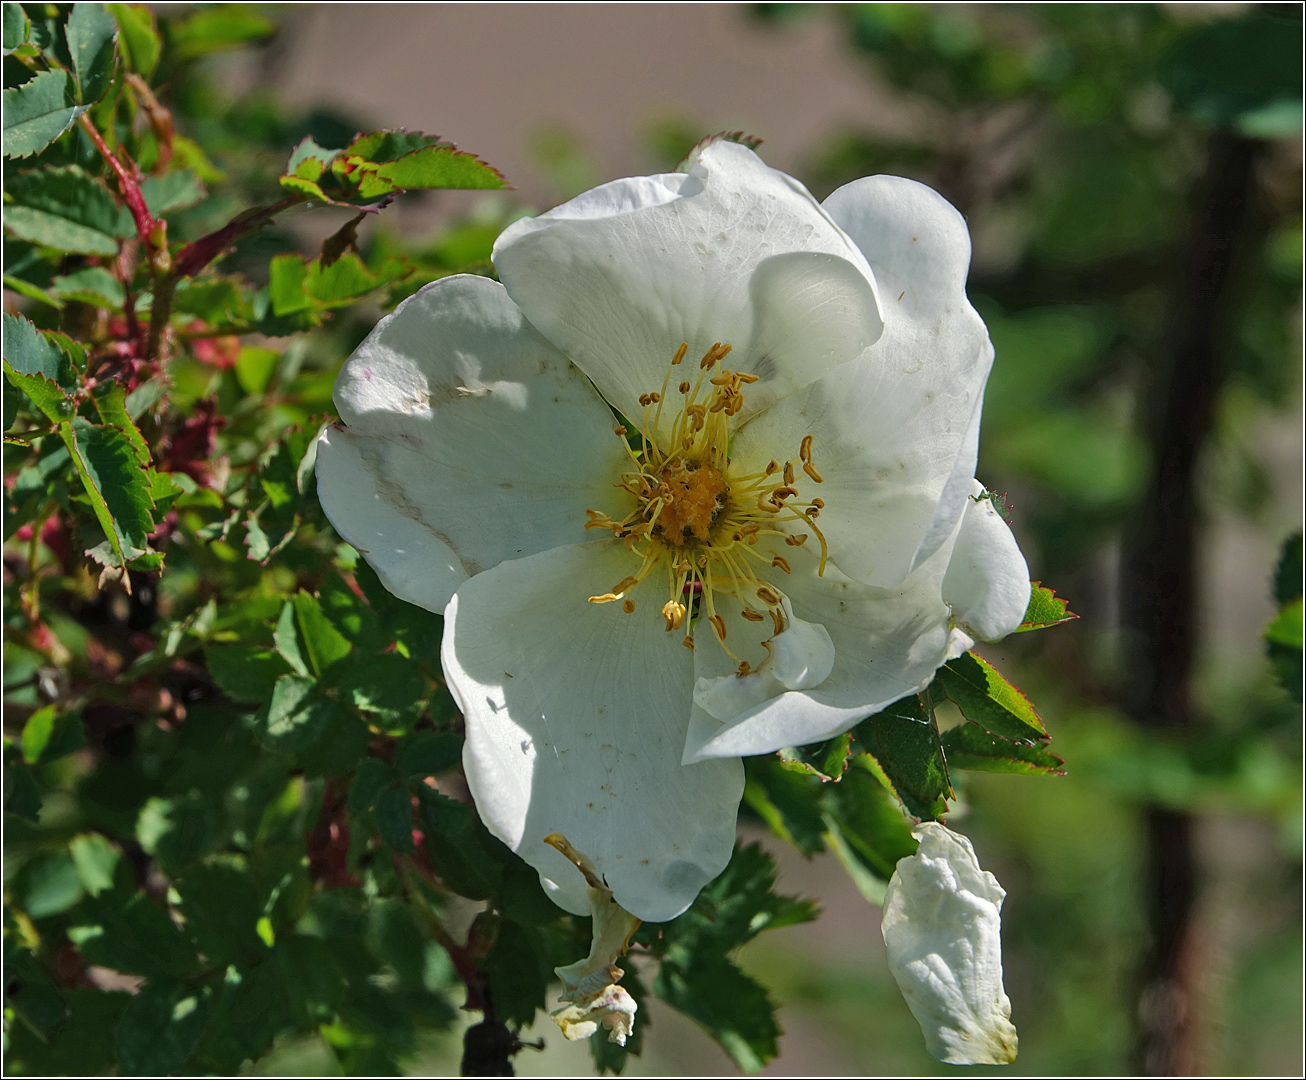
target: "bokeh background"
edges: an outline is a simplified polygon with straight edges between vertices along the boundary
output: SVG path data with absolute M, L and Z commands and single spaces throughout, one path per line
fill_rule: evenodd
M 1300 10 L 1294 5 L 330 5 L 281 10 L 281 32 L 264 49 L 214 61 L 212 93 L 308 115 L 319 130 L 398 126 L 436 132 L 497 165 L 515 187 L 509 196 L 456 192 L 405 198 L 378 228 L 482 244 L 516 209 L 543 209 L 608 178 L 670 168 L 701 135 L 739 129 L 764 138 L 761 154 L 823 196 L 843 182 L 878 171 L 910 176 L 934 185 L 967 215 L 975 244 L 970 289 L 998 351 L 984 416 L 979 477 L 1007 497 L 1032 573 L 1070 600 L 1079 622 L 994 648 L 992 658 L 1038 702 L 1069 773 L 1064 779 L 965 774 L 953 818 L 1009 892 L 1004 921 L 1007 985 L 1021 1038 L 1018 1074 L 1096 1074 L 1148 1071 L 1293 1075 L 1301 1072 L 1301 707 L 1275 684 L 1262 633 L 1277 608 L 1271 583 L 1280 548 L 1301 521 L 1301 203 Z M 821 900 L 821 921 L 776 932 L 745 950 L 742 965 L 776 992 L 786 1033 L 769 1074 L 925 1074 L 953 1071 L 930 1060 L 885 968 L 878 919 L 829 854 L 808 860 L 769 840 L 782 865 L 781 888 Z M 1130 575 L 1146 531 L 1165 400 L 1174 402 L 1191 442 L 1192 658 L 1184 716 L 1159 716 L 1146 702 L 1150 651 Z M 732 1073 L 736 1067 L 693 1023 L 654 1002 L 639 1073 Z M 1221 256 L 1194 255 L 1232 198 L 1246 203 L 1216 243 L 1228 248 L 1228 274 L 1195 309 L 1193 275 Z M 588 1054 L 541 1027 L 548 1049 L 516 1058 L 522 1075 L 587 1071 Z M 1161 845 L 1188 847 L 1196 877 L 1191 902 L 1165 908 Z M 1182 937 L 1167 985 L 1148 958 L 1149 917 Z M 1214 311 L 1206 368 L 1184 350 L 1185 321 L 1200 320 Z M 415 1072 L 455 1069 L 458 1042 L 449 1038 L 412 1066 Z M 314 1068 L 310 1048 L 294 1046 L 263 1069 Z M 1210 408 L 1173 393 L 1187 379 L 1205 384 Z M 261 240 L 309 245 L 321 236 L 304 228 Z
M 400 126 L 440 134 L 500 168 L 513 191 L 410 194 L 358 232 L 364 250 L 418 246 L 433 274 L 486 257 L 496 232 L 522 210 L 541 210 L 609 178 L 672 168 L 702 135 L 739 129 L 764 139 L 760 153 L 823 197 L 843 182 L 881 171 L 934 185 L 967 216 L 975 245 L 969 293 L 988 324 L 998 354 L 985 406 L 979 478 L 1006 498 L 1033 575 L 1068 599 L 1079 621 L 985 651 L 1038 705 L 1068 770 L 1064 779 L 961 773 L 951 825 L 966 833 L 1009 893 L 1004 915 L 1006 981 L 1021 1042 L 1015 1074 L 1302 1074 L 1301 703 L 1278 682 L 1263 633 L 1276 614 L 1275 565 L 1302 518 L 1301 8 L 1296 5 L 307 4 L 263 8 L 280 30 L 259 46 L 201 61 L 174 91 L 178 129 L 199 139 L 232 180 L 263 181 L 306 132 L 335 147 L 357 131 Z M 746 816 L 740 828 L 781 860 L 781 890 L 819 900 L 823 918 L 759 938 L 739 959 L 783 1004 L 781 1054 L 765 1071 L 777 1075 L 926 1075 L 958 1071 L 931 1061 L 885 967 L 878 917 L 829 853 L 805 859 Z M 736 1074 L 736 1066 L 693 1022 L 655 1001 L 639 1016 L 648 1036 L 627 1074 Z M 256 268 L 277 250 L 311 251 L 349 215 L 315 210 L 245 240 L 227 265 Z M 300 359 L 325 401 L 334 372 L 380 311 L 356 312 L 308 342 Z M 590 1073 L 587 1045 L 566 1045 L 546 1019 L 523 1038 L 547 1041 L 515 1058 L 521 1076 Z M 256 1066 L 263 1074 L 317 1074 L 336 1068 L 323 1044 L 289 1041 Z M 406 1067 L 416 1076 L 457 1072 L 461 1029 L 429 1038 Z

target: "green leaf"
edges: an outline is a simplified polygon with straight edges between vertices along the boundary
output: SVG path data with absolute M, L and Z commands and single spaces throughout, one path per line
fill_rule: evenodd
M 694 905 L 677 919 L 659 928 L 671 959 L 688 964 L 708 953 L 724 954 L 744 944 L 764 931 L 816 919 L 817 911 L 811 902 L 776 895 L 772 892 L 776 876 L 775 861 L 756 843 L 741 847 L 737 845 L 725 870 L 702 890 Z
M 1016 741 L 1046 740 L 1048 736 L 1042 721 L 1027 698 L 984 659 L 972 651 L 949 662 L 939 669 L 936 676 L 937 684 L 968 720 L 977 724 L 994 735 Z
M 657 996 L 697 1022 L 723 1047 L 740 1069 L 755 1073 L 777 1055 L 777 1039 L 780 1032 L 775 1016 L 775 1007 L 764 988 L 745 974 L 725 956 L 694 960 L 689 966 L 667 961 L 662 964 L 654 981 L 654 990 Z
M 60 758 L 85 746 L 86 740 L 83 725 L 77 713 L 60 711 L 54 704 L 41 708 L 30 717 L 23 728 L 21 742 L 24 761 L 30 765 L 42 765 Z
M 3 9 L 3 55 L 8 56 L 27 41 L 30 31 L 30 22 L 19 4 L 6 2 L 2 5 Z
M 196 204 L 204 198 L 205 189 L 198 175 L 193 170 L 183 169 L 168 172 L 160 176 L 148 176 L 141 184 L 141 191 L 148 208 L 154 216 L 159 217 Z
M 378 655 L 359 656 L 340 673 L 338 683 L 349 695 L 355 707 L 367 713 L 375 714 L 381 724 L 403 731 L 411 728 L 420 715 L 426 693 L 426 680 L 415 663 L 397 653 L 386 653 Z
M 179 1071 L 199 1045 L 207 1020 L 211 993 L 208 987 L 189 989 L 180 983 L 169 981 L 149 981 L 127 1006 L 116 1030 L 115 1042 L 119 1064 L 124 1074 L 138 1076 L 165 1076 Z
M 92 390 L 92 401 L 103 422 L 116 428 L 126 437 L 134 451 L 137 464 L 143 468 L 149 465 L 150 459 L 149 451 L 144 439 L 127 409 L 125 389 L 118 382 L 102 382 Z M 150 486 L 152 494 L 156 486 L 152 481 Z
M 74 4 L 65 28 L 66 42 L 72 59 L 81 101 L 88 104 L 98 101 L 104 94 L 112 77 L 115 57 L 114 40 L 118 30 L 116 21 L 103 4 L 94 2 L 81 2 Z
M 1299 531 L 1292 535 L 1284 542 L 1274 576 L 1274 599 L 1280 607 L 1303 596 L 1303 533 Z
M 170 799 L 155 795 L 144 802 L 137 819 L 135 831 L 137 840 L 146 853 L 155 856 L 166 870 L 172 872 L 198 859 L 208 848 L 215 832 L 215 809 L 196 791 Z
M 869 770 L 856 768 L 847 772 L 839 784 L 827 786 L 822 792 L 822 806 L 827 812 L 827 824 L 837 828 L 839 837 L 857 860 L 879 877 L 881 890 L 891 876 L 898 860 L 915 852 L 917 845 L 911 834 L 911 826 L 893 797 Z
M 7 178 L 6 193 L 12 200 L 5 207 L 4 224 L 7 230 L 22 239 L 65 252 L 109 257 L 117 255 L 120 238 L 134 234 L 131 218 L 118 204 L 106 186 L 75 164 L 17 173 Z
M 502 878 L 502 862 L 513 857 L 485 829 L 474 809 L 421 785 L 418 789 L 426 846 L 437 872 L 450 889 L 469 899 L 488 899 Z
M 274 959 L 251 966 L 229 966 L 212 1006 L 209 1027 L 199 1050 L 199 1058 L 213 1071 L 223 1074 L 237 1074 L 244 1062 L 260 1057 L 267 1052 L 277 1034 L 290 1023 L 280 970 Z
M 1064 759 L 1046 750 L 1043 746 L 1011 741 L 990 734 L 976 724 L 966 722 L 944 732 L 941 738 L 948 763 L 951 767 L 982 771 L 1039 775 L 1064 775 Z
M 767 824 L 776 835 L 806 855 L 814 854 L 824 849 L 825 825 L 819 803 L 822 783 L 815 775 L 804 775 L 785 768 L 784 764 L 775 757 L 745 758 L 747 778 L 743 799 Z
M 162 45 L 153 12 L 144 3 L 111 3 L 106 5 L 119 26 L 119 47 L 125 67 L 147 79 L 152 75 L 160 57 Z
M 260 395 L 266 391 L 282 355 L 275 350 L 258 346 L 243 346 L 240 350 L 235 366 L 236 378 L 242 390 L 247 394 Z
M 409 793 L 406 787 L 394 786 L 385 790 L 376 801 L 375 816 L 378 833 L 385 844 L 391 849 L 400 853 L 408 853 L 416 850 L 412 835 L 413 825 L 413 812 Z
M 4 811 L 33 822 L 38 821 L 43 798 L 41 790 L 28 768 L 16 758 L 13 760 L 7 760 L 4 766 Z
M 360 760 L 355 770 L 349 794 L 349 806 L 353 813 L 360 814 L 372 808 L 385 790 L 398 780 L 395 770 L 379 758 L 369 756 Z
M 275 948 L 275 956 L 282 975 L 283 987 L 294 1023 L 302 1030 L 315 1030 L 321 1025 L 332 1021 L 348 987 L 346 977 L 321 939 L 293 933 L 278 939 Z
M 291 673 L 291 668 L 278 653 L 256 647 L 225 644 L 213 644 L 206 647 L 205 653 L 209 672 L 220 689 L 235 701 L 248 704 L 260 704 L 270 700 L 278 677 Z
M 401 260 L 389 260 L 375 272 L 369 269 L 355 253 L 347 252 L 325 269 L 319 259 L 310 263 L 301 256 L 289 254 L 275 256 L 270 262 L 269 300 L 273 314 L 282 317 L 303 313 L 314 324 L 326 310 L 354 303 L 370 292 L 399 279 L 411 272 L 412 267 Z
M 77 301 L 117 311 L 122 310 L 125 299 L 125 291 L 122 285 L 112 273 L 103 267 L 86 267 L 71 274 L 57 276 L 50 282 L 50 293 L 62 301 Z
M 78 872 L 68 851 L 60 850 L 38 855 L 25 864 L 17 876 L 15 892 L 20 906 L 32 919 L 39 919 L 62 913 L 75 905 L 82 899 L 84 892 Z
M 47 70 L 39 73 L 23 85 L 3 90 L 3 150 L 5 158 L 24 158 L 39 152 L 70 128 L 88 106 L 75 104 L 72 81 L 68 73 L 58 70 Z
M 115 871 L 121 858 L 119 850 L 112 845 L 107 838 L 98 833 L 85 833 L 74 837 L 70 842 L 69 850 L 78 876 L 85 891 L 93 897 L 113 887 Z
M 277 680 L 269 703 L 261 713 L 265 717 L 264 738 L 273 747 L 295 753 L 303 751 L 318 741 L 338 718 L 336 703 L 318 694 L 316 680 L 294 675 L 284 675 Z
M 348 656 L 352 650 L 352 645 L 335 627 L 326 616 L 317 598 L 301 590 L 293 599 L 300 640 L 313 671 L 320 677 Z
M 295 615 L 295 606 L 292 600 L 287 600 L 282 606 L 274 634 L 274 642 L 278 651 L 296 673 L 302 676 L 309 676 L 309 669 L 304 657 L 305 653 Z
M 15 388 L 22 391 L 45 417 L 57 423 L 65 421 L 75 413 L 75 404 L 60 386 L 41 375 L 25 375 L 16 373 L 6 357 L 3 364 L 5 375 L 9 383 Z
M 461 763 L 464 738 L 456 732 L 427 730 L 418 732 L 399 741 L 396 754 L 396 767 L 404 778 L 436 776 L 448 771 Z
M 293 176 L 312 181 L 319 179 L 333 160 L 339 155 L 341 151 L 324 148 L 318 145 L 312 137 L 306 137 L 294 148 L 286 166 L 285 175 Z
M 38 329 L 26 318 L 5 313 L 3 317 L 3 357 L 17 373 L 25 375 L 40 375 L 66 389 L 71 389 L 75 384 L 76 374 L 69 356 L 55 337 Z
M 851 737 L 848 732 L 828 741 L 805 748 L 790 747 L 780 750 L 777 755 L 783 768 L 800 773 L 815 775 L 824 780 L 838 780 L 846 769 L 851 746 Z
M 348 148 L 333 167 L 333 172 L 344 164 L 355 166 L 349 180 L 358 184 L 358 197 L 365 199 L 379 198 L 398 190 L 435 189 L 502 189 L 508 186 L 501 174 L 495 169 L 471 154 L 459 151 L 451 146 L 428 146 L 408 153 L 394 160 L 377 164 L 359 157 Z
M 256 925 L 263 912 L 254 884 L 243 862 L 228 858 L 191 865 L 172 885 L 178 896 L 178 909 L 185 921 L 186 929 L 204 955 L 214 964 L 234 961 L 244 955 L 257 955 L 265 948 L 256 930 Z
M 177 59 L 192 59 L 219 51 L 237 48 L 249 42 L 263 39 L 276 32 L 276 25 L 246 4 L 223 4 L 208 10 L 203 10 L 185 19 L 167 24 L 169 43 Z
M 1299 597 L 1284 605 L 1266 628 L 1264 635 L 1267 642 L 1301 650 L 1303 646 L 1303 600 Z
M 72 457 L 76 469 L 113 551 L 121 566 L 147 551 L 149 534 L 154 528 L 149 480 L 137 457 L 137 451 L 128 437 L 115 427 L 92 424 L 79 417 L 70 423 L 66 421 L 60 425 L 59 432 Z
M 1036 581 L 1031 583 L 1031 598 L 1024 617 L 1016 632 L 1021 632 L 1044 628 L 1077 619 L 1077 615 L 1068 610 L 1067 601 L 1056 596 L 1053 590 L 1044 587 Z
M 5 933 L 3 954 L 6 983 L 5 994 L 6 1011 L 12 1009 L 44 1036 L 54 1030 L 64 1018 L 66 1009 L 55 985 L 32 953 L 18 945 L 14 935 Z
M 184 976 L 194 970 L 198 962 L 194 948 L 162 907 L 145 894 L 136 894 L 120 906 L 111 902 L 114 895 L 110 892 L 78 911 L 86 921 L 75 924 L 68 931 L 69 939 L 89 962 L 125 973 L 149 976 Z
M 889 787 L 913 816 L 923 820 L 940 820 L 947 809 L 946 800 L 953 795 L 936 726 L 917 695 L 912 695 L 893 704 L 859 724 L 853 733 L 855 742 L 868 750 L 854 758 L 855 764 L 868 769 Z

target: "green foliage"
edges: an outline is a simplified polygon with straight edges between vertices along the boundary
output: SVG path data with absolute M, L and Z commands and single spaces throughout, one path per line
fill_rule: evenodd
M 66 132 L 88 106 L 76 104 L 75 86 L 70 75 L 62 70 L 41 71 L 22 86 L 3 89 L 3 129 L 4 157 L 9 158 L 27 158 L 42 150 Z
M 1273 591 L 1279 610 L 1264 631 L 1267 654 L 1280 684 L 1294 701 L 1301 704 L 1303 685 L 1303 552 L 1302 533 L 1297 531 L 1284 542 L 1274 576 Z

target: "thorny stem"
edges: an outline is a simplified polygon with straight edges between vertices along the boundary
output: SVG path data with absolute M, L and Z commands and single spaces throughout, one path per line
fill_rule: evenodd
M 123 199 L 132 215 L 139 237 L 144 244 L 150 245 L 156 222 L 148 208 L 138 182 L 109 147 L 87 113 L 83 113 L 78 120 L 116 176 Z

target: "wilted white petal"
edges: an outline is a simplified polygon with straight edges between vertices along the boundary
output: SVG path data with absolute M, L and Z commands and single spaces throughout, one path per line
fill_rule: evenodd
M 605 399 L 639 424 L 639 395 L 660 389 L 670 360 L 683 341 L 695 360 L 716 342 L 733 345 L 728 367 L 761 376 L 747 396 L 740 421 L 862 352 L 879 336 L 882 326 L 874 280 L 863 255 L 804 188 L 741 145 L 723 141 L 705 148 L 688 172 L 617 180 L 537 217 L 518 220 L 498 238 L 492 258 L 506 288 L 529 320 L 591 378 Z
M 912 831 L 921 844 L 916 855 L 900 860 L 886 890 L 882 926 L 891 971 L 907 1003 L 921 1027 L 929 1054 L 949 1064 L 1009 1064 L 1017 1057 L 1017 1033 L 1010 1021 L 1010 1002 L 1003 989 L 999 914 L 1006 894 L 992 874 L 981 870 L 969 840 L 934 822 L 923 822 Z
M 586 892 L 592 918 L 592 944 L 588 956 L 581 961 L 554 970 L 564 987 L 558 1001 L 568 1004 L 550 1014 L 569 1041 L 590 1037 L 601 1025 L 609 1029 L 608 1041 L 623 1045 L 632 1032 L 637 1004 L 624 988 L 617 985 L 623 973 L 615 960 L 626 952 L 631 937 L 641 922 L 617 904 L 599 877 L 592 860 L 574 849 L 560 833 L 545 837 L 545 842 L 571 860 L 585 877 L 588 886 Z
M 972 480 L 971 492 L 963 515 L 961 527 L 943 583 L 943 599 L 953 608 L 955 619 L 982 640 L 996 640 L 1014 631 L 1022 621 L 1029 602 L 1031 589 L 1028 567 L 1010 529 L 989 498 L 984 498 L 984 486 Z

